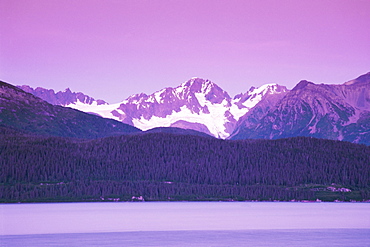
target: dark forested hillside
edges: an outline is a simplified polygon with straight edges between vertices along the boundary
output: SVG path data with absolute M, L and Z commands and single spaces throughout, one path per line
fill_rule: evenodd
M 164 133 L 180 135 L 192 135 L 204 137 L 214 138 L 214 137 L 203 132 L 198 131 L 191 129 L 186 129 L 174 127 L 157 127 L 148 130 L 144 132 L 142 132 L 146 134 L 149 133 Z M 140 134 L 142 134 L 141 133 L 137 133 Z
M 67 137 L 84 138 L 89 139 L 140 132 L 140 130 L 134 127 L 117 121 L 112 119 L 107 119 L 97 116 L 85 113 L 74 109 L 51 105 L 45 101 L 35 96 L 7 83 L 0 81 L 0 125 L 4 127 L 9 127 L 30 133 L 41 135 Z
M 5 202 L 30 201 L 52 201 L 117 200 L 129 200 L 141 196 L 146 200 L 314 200 L 318 199 L 329 200 L 370 200 L 370 147 L 344 142 L 301 137 L 276 140 L 256 140 L 228 141 L 205 137 L 159 133 L 151 133 L 139 135 L 112 137 L 87 141 L 75 140 L 64 138 L 27 136 L 11 130 L 3 130 L 0 134 L 0 201 Z

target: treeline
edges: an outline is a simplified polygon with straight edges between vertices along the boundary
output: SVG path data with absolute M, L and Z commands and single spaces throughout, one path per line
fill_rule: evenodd
M 350 200 L 370 200 L 370 147 L 344 142 L 301 137 L 276 140 L 255 140 L 229 141 L 203 137 L 157 133 L 115 137 L 85 141 L 64 138 L 27 136 L 8 132 L 0 134 L 0 200 L 4 202 L 21 201 L 62 201 L 99 200 L 110 197 L 130 200 L 134 197 L 142 196 L 147 200 L 304 200 L 327 199 Z M 341 186 L 350 189 L 352 193 L 334 192 L 327 198 L 328 192 L 323 192 L 327 186 Z
M 164 182 L 150 181 L 115 181 L 107 180 L 101 181 L 85 180 L 83 181 L 74 181 L 66 183 L 58 183 L 22 184 L 20 183 L 12 185 L 4 186 L 0 192 L 0 198 L 7 202 L 30 201 L 36 202 L 41 201 L 107 201 L 117 199 L 121 201 L 130 201 L 141 196 L 146 200 L 164 200 L 168 201 L 191 200 L 279 200 L 285 201 L 294 199 L 299 200 L 316 199 L 313 191 L 306 191 L 288 190 L 282 187 L 268 186 L 245 186 L 194 184 L 180 183 L 169 184 Z

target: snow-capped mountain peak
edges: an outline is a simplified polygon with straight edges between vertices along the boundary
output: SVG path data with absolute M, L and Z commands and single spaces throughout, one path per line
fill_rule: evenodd
M 235 96 L 233 100 L 234 100 L 235 104 L 242 108 L 246 107 L 247 108 L 251 108 L 255 106 L 259 101 L 261 101 L 264 96 L 271 94 L 279 94 L 287 92 L 289 90 L 284 86 L 282 86 L 278 84 L 266 84 L 259 87 L 260 88 L 252 87 L 250 89 L 250 90 L 243 94 L 239 94 Z
M 170 87 L 160 90 L 150 95 L 142 94 L 138 94 L 131 96 L 120 104 L 118 108 L 114 110 L 114 116 L 119 118 L 122 122 L 131 124 L 143 130 L 146 130 L 157 127 L 177 127 L 193 129 L 207 133 L 220 138 L 226 138 L 233 130 L 236 121 L 247 112 L 267 94 L 281 93 L 287 91 L 286 87 L 280 86 L 276 84 L 270 84 L 254 89 L 243 94 L 238 98 L 232 99 L 229 94 L 212 81 L 195 77 L 185 82 L 174 88 Z
M 201 94 L 205 96 L 206 100 L 210 101 L 213 103 L 220 103 L 225 98 L 230 99 L 230 97 L 227 92 L 221 89 L 218 85 L 214 83 L 209 80 L 207 80 L 200 78 L 195 77 L 183 83 L 179 86 L 174 89 L 176 93 L 180 98 L 184 99 L 188 99 L 195 96 L 197 94 Z

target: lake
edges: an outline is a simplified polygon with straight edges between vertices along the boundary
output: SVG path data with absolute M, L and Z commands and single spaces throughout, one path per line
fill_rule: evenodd
M 370 246 L 370 203 L 312 203 L 290 202 L 113 202 L 111 203 L 45 203 L 23 204 L 0 204 L 0 246 Z

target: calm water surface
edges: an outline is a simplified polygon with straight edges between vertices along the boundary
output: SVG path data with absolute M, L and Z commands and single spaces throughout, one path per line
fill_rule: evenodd
M 154 202 L 136 203 L 118 202 L 116 203 L 56 203 L 34 204 L 0 204 L 0 246 L 370 246 L 370 203 L 322 203 L 248 202 Z

